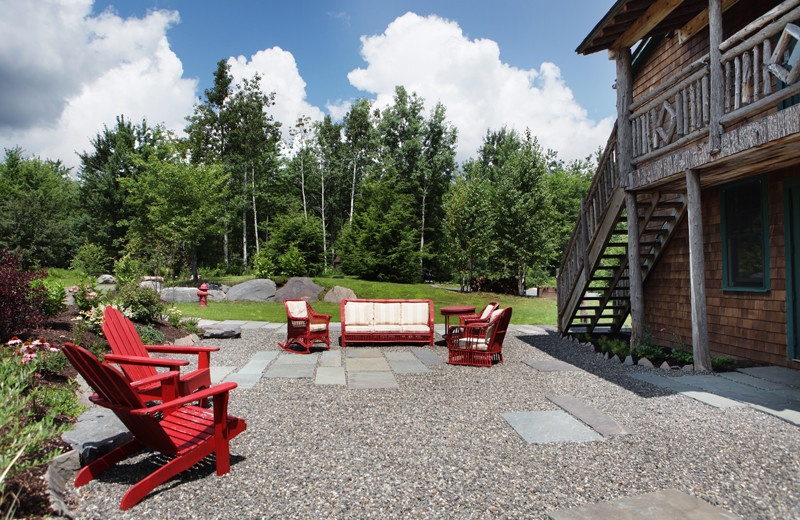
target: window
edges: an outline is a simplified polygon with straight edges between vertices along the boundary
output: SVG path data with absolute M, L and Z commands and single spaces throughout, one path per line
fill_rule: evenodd
M 728 184 L 721 188 L 721 222 L 722 238 L 723 290 L 766 291 L 770 289 L 769 263 L 769 242 L 766 189 L 766 177 L 761 176 Z

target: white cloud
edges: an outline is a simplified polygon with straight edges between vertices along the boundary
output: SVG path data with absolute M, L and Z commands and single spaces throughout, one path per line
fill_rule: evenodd
M 164 123 L 169 129 L 180 131 L 185 125 L 184 117 L 192 112 L 197 80 L 182 78 L 182 63 L 170 49 L 166 36 L 167 28 L 179 20 L 177 12 L 151 11 L 143 18 L 122 18 L 110 12 L 91 17 L 92 0 L 50 0 L 40 1 L 13 0 L 0 2 L 4 15 L 0 21 L 0 33 L 4 42 L 0 47 L 0 81 L 4 90 L 0 106 L 0 147 L 21 146 L 27 153 L 53 159 L 60 159 L 68 166 L 78 166 L 76 153 L 90 149 L 90 141 L 105 125 L 113 126 L 119 114 L 135 122 L 146 118 L 149 124 Z
M 458 160 L 474 157 L 488 129 L 498 129 L 504 125 L 522 131 L 529 127 L 544 148 L 553 148 L 563 160 L 583 158 L 605 143 L 614 123 L 610 118 L 597 122 L 588 119 L 586 110 L 579 105 L 561 77 L 559 68 L 555 64 L 545 62 L 536 70 L 524 70 L 502 63 L 498 43 L 487 39 L 468 40 L 457 23 L 434 16 L 423 17 L 410 12 L 393 21 L 381 35 L 362 36 L 362 56 L 368 66 L 349 72 L 348 78 L 353 86 L 376 95 L 376 104 L 380 107 L 392 104 L 395 86 L 402 85 L 424 98 L 429 108 L 439 101 L 446 106 L 448 119 L 459 129 Z
M 313 122 L 323 119 L 324 113 L 317 107 L 310 104 L 306 101 L 305 82 L 300 75 L 293 54 L 278 47 L 273 48 L 259 51 L 248 59 L 243 56 L 229 58 L 230 72 L 235 82 L 240 83 L 245 78 L 251 79 L 257 72 L 261 77 L 261 85 L 263 93 L 275 92 L 275 105 L 268 110 L 274 119 L 283 123 L 281 128 L 284 139 L 288 138 L 288 132 L 295 124 L 299 116 L 309 116 Z

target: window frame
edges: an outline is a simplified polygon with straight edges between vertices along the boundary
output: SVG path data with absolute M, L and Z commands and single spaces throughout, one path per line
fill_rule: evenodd
M 722 260 L 722 291 L 748 292 L 769 292 L 771 288 L 769 240 L 769 219 L 767 185 L 767 176 L 763 174 L 727 183 L 720 187 L 720 217 Z M 733 189 L 739 189 L 742 185 L 760 183 L 762 251 L 763 255 L 762 259 L 763 267 L 763 280 L 761 286 L 737 286 L 729 284 L 729 274 L 730 268 L 728 254 L 726 199 L 726 191 Z

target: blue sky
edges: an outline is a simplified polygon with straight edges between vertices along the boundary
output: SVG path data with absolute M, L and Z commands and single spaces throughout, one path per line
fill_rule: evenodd
M 340 117 L 356 97 L 367 97 L 380 105 L 390 102 L 394 84 L 404 84 L 424 97 L 428 105 L 440 100 L 448 108 L 448 117 L 459 129 L 459 160 L 473 155 L 487 129 L 506 125 L 522 130 L 529 125 L 545 147 L 555 148 L 564 159 L 581 158 L 606 142 L 615 115 L 614 66 L 604 53 L 586 57 L 573 51 L 610 7 L 613 0 L 515 1 L 329 1 L 289 2 L 158 0 L 132 1 L 51 0 L 0 0 L 6 22 L 0 21 L 0 80 L 15 101 L 0 102 L 0 146 L 20 145 L 29 153 L 76 163 L 74 152 L 88 148 L 89 138 L 120 114 L 165 125 L 179 132 L 194 103 L 210 85 L 217 61 L 228 59 L 237 80 L 258 71 L 264 78 L 262 89 L 279 92 L 275 116 L 287 127 L 299 115 Z M 54 36 L 52 27 L 64 28 Z

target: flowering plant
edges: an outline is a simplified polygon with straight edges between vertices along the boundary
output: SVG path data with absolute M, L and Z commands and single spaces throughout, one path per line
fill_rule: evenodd
M 69 291 L 73 296 L 75 303 L 80 310 L 84 312 L 90 311 L 93 307 L 100 306 L 105 302 L 105 296 L 98 292 L 93 281 L 84 280 L 77 285 L 70 287 Z
M 16 337 L 14 337 L 5 344 L 13 349 L 14 354 L 21 357 L 20 361 L 24 365 L 28 365 L 36 377 L 41 377 L 41 372 L 46 371 L 57 372 L 64 362 L 63 356 L 58 356 L 61 352 L 60 348 L 54 346 L 47 342 L 45 338 L 39 338 L 33 341 L 23 341 Z
M 106 306 L 106 303 L 100 303 L 85 311 L 82 309 L 74 319 L 78 326 L 82 326 L 86 329 L 98 335 L 102 336 L 102 325 L 104 322 L 103 312 Z M 120 311 L 126 318 L 131 319 L 133 314 L 129 309 L 118 304 L 110 304 L 111 307 Z
M 167 309 L 167 318 L 170 324 L 175 327 L 179 327 L 181 318 L 182 317 L 182 313 L 176 306 L 172 306 Z

